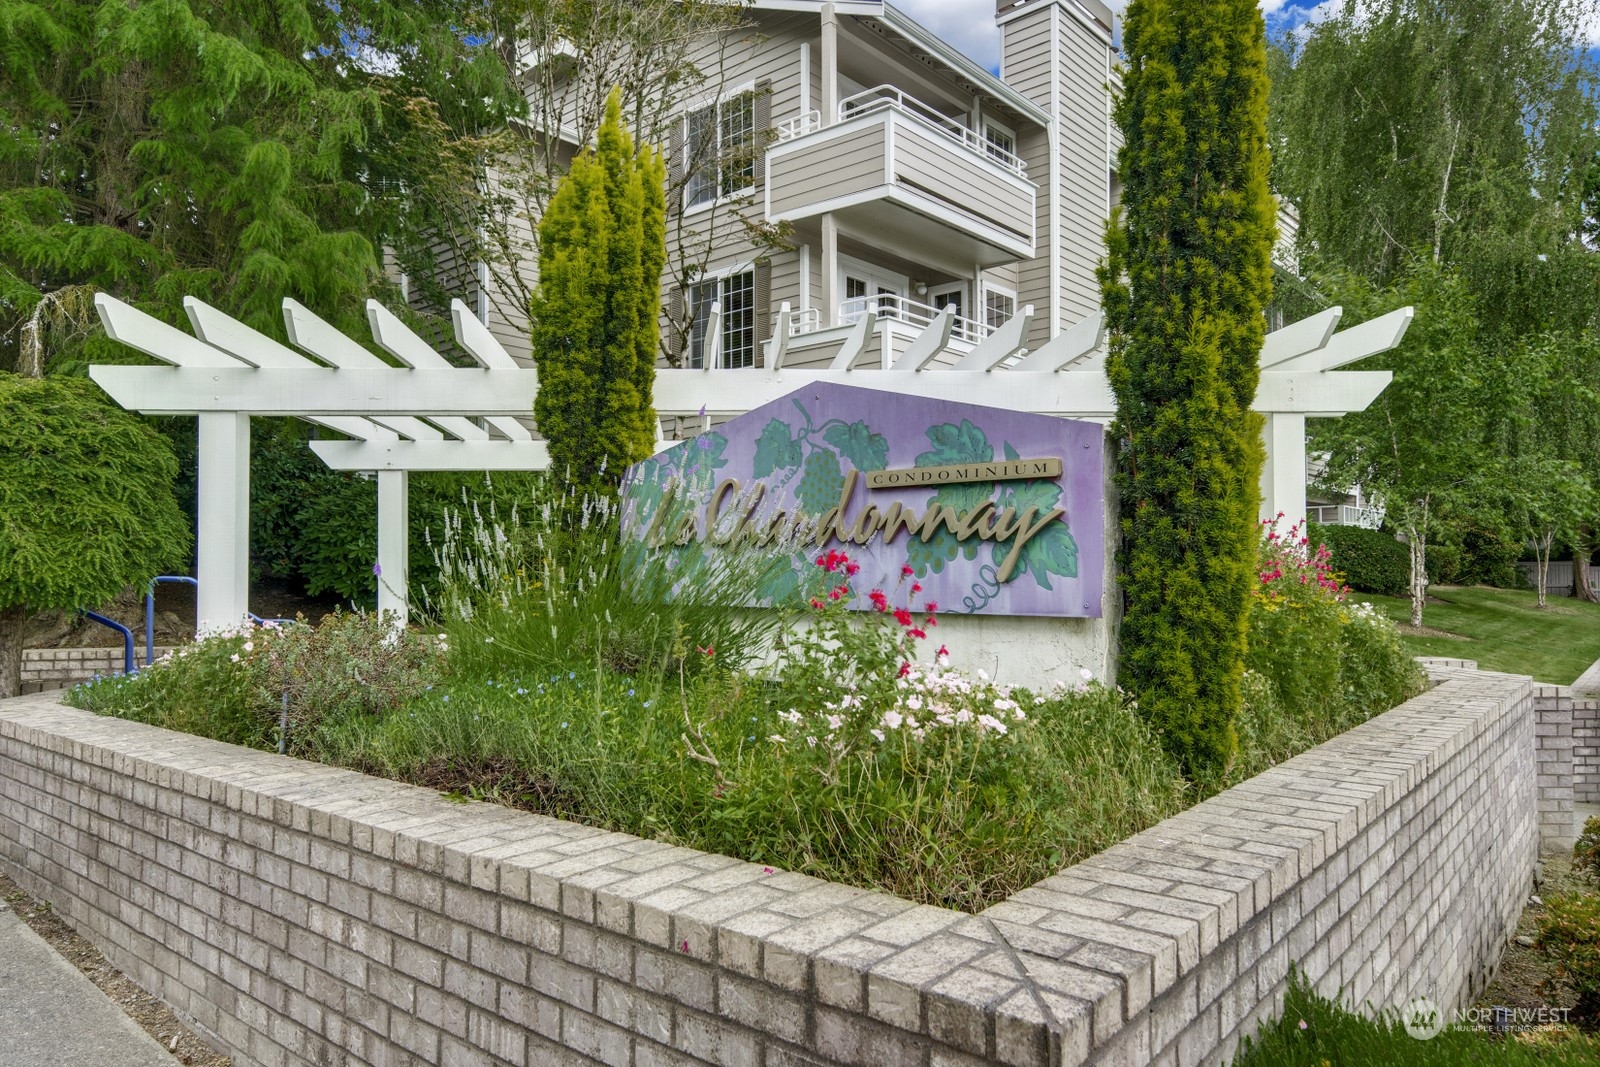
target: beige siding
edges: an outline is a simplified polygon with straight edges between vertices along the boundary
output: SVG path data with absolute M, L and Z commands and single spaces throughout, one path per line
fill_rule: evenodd
M 779 217 L 791 212 L 802 212 L 826 200 L 864 191 L 884 184 L 886 141 L 885 124 L 878 120 L 820 141 L 812 141 L 806 150 L 770 156 L 768 170 L 772 216 Z
M 895 132 L 895 176 L 899 180 L 929 192 L 950 204 L 1012 232 L 1026 240 L 1034 223 L 1034 196 L 1031 191 L 1001 177 L 995 166 L 938 134 L 927 132 L 908 122 L 897 122 Z

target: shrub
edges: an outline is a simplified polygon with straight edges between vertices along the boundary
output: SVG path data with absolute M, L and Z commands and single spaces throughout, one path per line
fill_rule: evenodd
M 1311 543 L 1324 545 L 1330 550 L 1332 567 L 1353 590 L 1389 596 L 1404 597 L 1409 595 L 1410 559 L 1408 547 L 1388 534 L 1353 526 L 1308 524 L 1306 532 Z
M 1587 819 L 1574 848 L 1574 869 L 1593 878 L 1600 879 L 1600 815 Z
M 1453 585 L 1460 584 L 1465 562 L 1464 554 L 1459 546 L 1439 543 L 1429 543 L 1425 548 L 1426 572 L 1429 583 L 1436 585 Z
M 222 631 L 181 648 L 132 676 L 97 679 L 68 691 L 67 702 L 73 706 L 254 747 L 277 744 L 280 719 L 287 713 L 289 750 L 303 751 L 311 729 L 327 717 L 374 717 L 397 709 L 437 679 L 444 643 L 414 631 L 398 631 L 374 614 L 336 612 L 314 626 L 306 622 Z
M 1226 780 L 1238 781 L 1327 739 L 1422 692 L 1423 673 L 1402 645 L 1394 625 L 1369 605 L 1350 603 L 1325 545 L 1314 550 L 1296 526 L 1281 538 L 1263 523 L 1262 559 L 1251 618 L 1240 727 L 1240 756 Z
M 1566 990 L 1575 995 L 1574 1020 L 1588 1028 L 1600 1027 L 1600 893 L 1574 893 L 1553 897 L 1546 902 L 1547 912 L 1541 921 L 1535 946 L 1551 963 L 1549 975 L 1542 992 L 1549 997 Z

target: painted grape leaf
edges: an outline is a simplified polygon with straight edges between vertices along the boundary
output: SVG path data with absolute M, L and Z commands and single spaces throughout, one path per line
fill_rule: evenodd
M 939 424 L 928 428 L 926 434 L 933 448 L 916 456 L 914 466 L 927 467 L 991 461 L 994 456 L 993 448 L 983 430 L 966 419 L 959 424 Z M 929 500 L 962 513 L 980 506 L 991 497 L 995 486 L 994 482 L 978 482 L 944 486 Z
M 753 478 L 760 479 L 768 477 L 775 471 L 791 469 L 799 465 L 802 458 L 801 444 L 792 438 L 791 426 L 774 417 L 766 425 L 756 444 L 753 466 Z
M 1050 575 L 1070 578 L 1078 576 L 1078 545 L 1065 522 L 1057 520 L 1050 523 L 1030 540 L 1023 548 L 1011 577 L 1013 581 L 1025 573 L 1032 575 L 1037 584 L 1048 590 L 1052 589 Z M 1016 483 L 999 502 L 996 509 L 1015 508 L 1019 516 L 1031 507 L 1037 509 L 1036 518 L 1057 507 L 1061 496 L 1061 487 L 1047 479 Z M 1011 540 L 994 545 L 993 557 L 997 568 L 1011 551 Z
M 940 466 L 973 462 L 984 462 L 992 460 L 994 455 L 992 446 L 983 430 L 964 418 L 960 425 L 950 424 L 939 424 L 929 427 L 925 432 L 933 448 L 916 456 L 915 465 L 919 467 Z
M 800 601 L 802 569 L 810 562 L 806 554 L 802 553 L 785 560 L 775 560 L 758 583 L 756 596 L 760 602 L 775 607 L 795 607 Z
M 838 505 L 845 481 L 837 453 L 826 449 L 815 449 L 805 460 L 804 473 L 796 490 L 796 496 L 805 512 L 814 516 Z
M 848 425 L 841 424 L 830 427 L 824 434 L 824 440 L 836 448 L 861 471 L 875 471 L 887 469 L 888 459 L 888 441 L 883 435 L 872 432 L 864 421 L 857 421 Z
M 681 474 L 686 490 L 696 496 L 702 495 L 710 490 L 716 479 L 716 471 L 726 466 L 728 461 L 724 455 L 727 444 L 727 438 L 720 433 L 710 432 L 698 436 L 686 444 L 681 464 Z
M 962 543 L 948 528 L 942 526 L 926 543 L 918 536 L 909 538 L 906 544 L 908 562 L 917 578 L 926 577 L 930 570 L 934 573 L 939 573 L 960 554 L 969 560 L 975 559 L 980 542 L 975 539 Z

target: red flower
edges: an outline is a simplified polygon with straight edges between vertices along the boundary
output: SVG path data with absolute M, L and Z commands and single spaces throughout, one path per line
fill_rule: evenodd
M 922 586 L 918 583 L 914 582 L 911 587 L 911 591 L 913 594 L 922 592 Z
M 915 572 L 912 566 L 908 564 L 902 566 L 902 577 L 908 577 L 910 576 Z
M 896 620 L 900 625 L 909 627 L 912 623 L 912 615 L 907 609 L 899 608 L 894 610 L 894 616 Z
M 830 600 L 836 601 L 840 599 L 841 595 L 840 591 L 836 588 L 828 593 Z
M 909 632 L 912 637 L 916 639 L 925 639 L 927 635 L 926 631 L 920 628 L 912 628 Z
M 856 575 L 859 572 L 860 568 L 859 564 L 852 562 L 845 567 L 847 575 L 852 576 Z
M 880 612 L 888 611 L 888 603 L 886 595 L 880 590 L 874 589 L 869 594 L 869 599 L 875 609 Z
M 927 611 L 931 614 L 937 612 L 938 606 L 936 602 L 929 601 L 925 606 Z
M 942 644 L 937 651 L 936 656 L 945 657 L 949 656 L 949 651 L 947 647 Z
M 909 674 L 911 669 L 910 663 L 903 661 L 897 676 L 902 678 Z
M 847 554 L 835 550 L 831 550 L 817 559 L 817 565 L 831 572 L 843 567 L 856 566 L 850 560 Z
M 708 657 L 714 657 L 714 646 L 698 647 L 697 645 L 697 650 Z
M 810 599 L 810 605 L 815 609 L 820 609 L 823 607 L 823 603 L 815 598 Z

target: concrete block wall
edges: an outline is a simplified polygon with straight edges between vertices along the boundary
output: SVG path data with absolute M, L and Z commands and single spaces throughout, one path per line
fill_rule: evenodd
M 125 666 L 125 652 L 123 648 L 62 648 L 26 649 L 23 654 L 22 679 L 22 693 L 35 693 L 68 687 L 96 677 L 123 673 Z M 142 662 L 143 645 L 136 647 L 136 663 Z M 170 652 L 171 648 L 157 648 L 157 656 Z
M 1535 697 L 1539 835 L 1542 850 L 1563 852 L 1570 849 L 1576 838 L 1575 819 L 1575 713 L 1577 704 L 1595 702 L 1575 700 L 1570 688 L 1536 683 Z
M 1460 672 L 1423 696 L 971 917 L 720 857 L 485 805 L 449 803 L 430 791 L 66 709 L 38 696 L 0 703 L 0 865 L 102 947 L 113 962 L 213 1035 L 240 1064 L 563 1064 L 950 1067 L 1219 1062 L 1281 1003 L 1291 962 L 1323 989 L 1358 1003 L 1391 1006 L 1425 993 L 1449 1009 L 1465 1003 L 1491 972 L 1530 886 L 1537 831 L 1533 694 L 1527 679 Z

